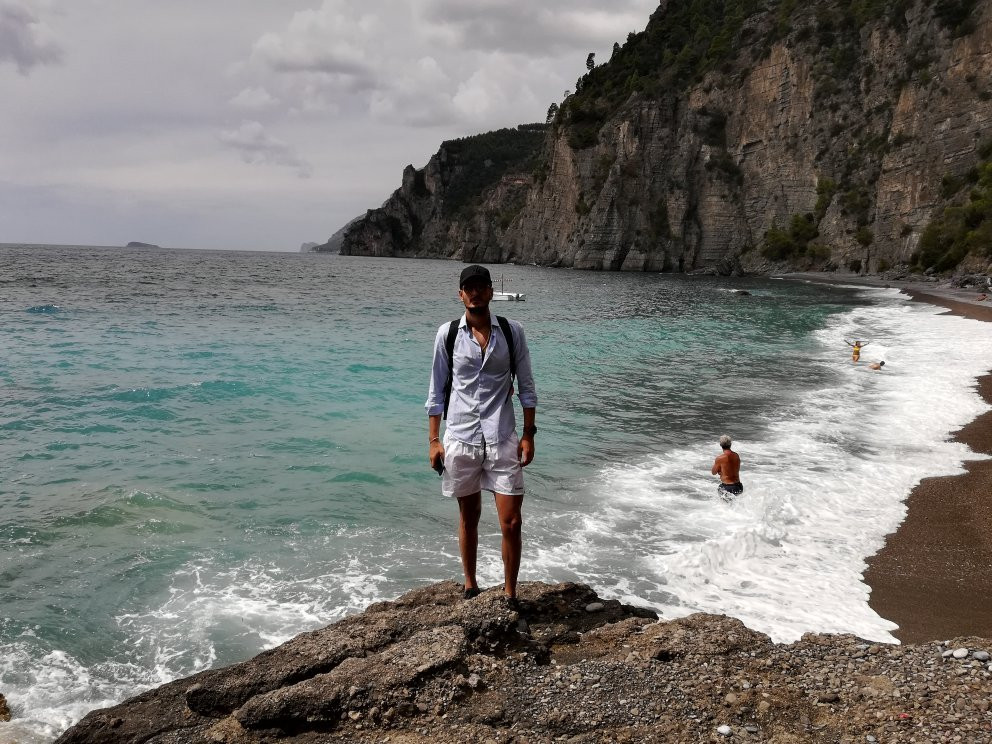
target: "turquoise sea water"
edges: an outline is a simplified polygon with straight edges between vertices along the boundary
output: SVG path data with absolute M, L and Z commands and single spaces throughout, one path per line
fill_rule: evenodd
M 433 335 L 439 324 L 458 316 L 457 263 L 293 254 L 0 246 L 0 690 L 14 707 L 15 721 L 0 725 L 0 741 L 47 741 L 92 708 L 117 702 L 135 691 L 215 665 L 227 664 L 421 584 L 460 576 L 452 504 L 439 496 L 437 478 L 427 465 L 425 401 Z M 655 607 L 668 615 L 704 610 L 729 612 L 781 640 L 808 630 L 847 630 L 885 639 L 893 626 L 869 610 L 860 569 L 901 517 L 901 501 L 922 475 L 955 471 L 967 451 L 946 441 L 948 432 L 984 410 L 968 381 L 992 365 L 988 328 L 908 302 L 894 292 L 824 287 L 774 280 L 607 274 L 508 266 L 493 269 L 528 301 L 493 305 L 526 325 L 539 393 L 537 459 L 526 472 L 524 580 L 586 580 L 603 594 Z M 734 435 L 744 462 L 745 497 L 734 505 L 719 503 L 709 469 L 720 433 Z M 480 580 L 495 585 L 501 577 L 494 510 L 485 507 Z M 934 378 L 921 376 L 917 362 L 947 333 L 963 340 Z M 888 358 L 885 377 L 851 365 L 842 338 L 872 338 L 864 359 Z M 909 466 L 886 447 L 893 431 L 928 457 Z M 919 421 L 904 403 L 937 394 L 941 414 Z

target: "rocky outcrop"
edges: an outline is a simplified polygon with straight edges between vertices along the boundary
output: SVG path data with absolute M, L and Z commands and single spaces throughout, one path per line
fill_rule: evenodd
M 438 153 L 420 171 L 408 165 L 403 174 L 401 187 L 378 209 L 368 211 L 366 215 L 345 228 L 341 253 L 345 255 L 420 257 L 452 257 L 483 261 L 497 260 L 504 231 L 524 206 L 533 179 L 521 167 L 532 168 L 543 145 L 546 129 L 544 125 L 530 124 L 443 143 Z
M 340 253 L 343 244 L 345 232 L 349 229 L 356 223 L 363 219 L 364 215 L 361 215 L 351 220 L 329 237 L 325 243 L 321 244 L 312 243 L 304 245 L 311 245 L 310 251 L 315 252 L 321 252 Z
M 566 99 L 549 133 L 537 168 L 509 172 L 481 195 L 475 209 L 455 216 L 443 212 L 447 179 L 445 147 L 421 171 L 407 166 L 400 189 L 346 233 L 342 252 L 356 255 L 445 257 L 475 262 L 515 262 L 603 270 L 684 271 L 707 268 L 722 272 L 860 265 L 874 271 L 911 261 L 925 226 L 949 203 L 948 179 L 962 179 L 979 161 L 978 149 L 992 130 L 992 0 L 938 2 L 917 0 L 857 27 L 835 1 L 799 4 L 783 30 L 778 2 L 747 18 L 736 31 L 733 53 L 714 70 L 680 84 L 631 90 L 586 141 L 575 136 L 577 108 Z M 769 228 L 787 229 L 797 217 L 810 220 L 817 237 L 803 241 L 776 267 L 760 250 Z M 956 5 L 971 7 L 966 27 L 952 25 L 939 14 Z M 662 3 L 644 34 L 668 22 L 668 3 Z M 622 52 L 602 70 L 623 62 Z M 603 102 L 583 99 L 590 110 Z
M 165 685 L 109 709 L 92 712 L 60 738 L 57 744 L 153 744 L 371 742 L 389 741 L 446 743 L 481 742 L 710 742 L 726 735 L 742 741 L 909 741 L 978 740 L 988 735 L 992 679 L 986 640 L 960 639 L 950 646 L 936 644 L 900 647 L 866 643 L 852 636 L 808 635 L 793 645 L 776 645 L 732 618 L 700 615 L 660 623 L 653 612 L 602 599 L 583 584 L 522 584 L 519 606 L 511 606 L 497 588 L 463 601 L 459 584 L 447 582 L 413 591 L 392 602 L 383 602 L 327 628 L 304 634 L 249 661 Z
M 131 248 L 159 248 L 160 246 L 153 244 L 146 243 L 137 241 L 131 241 L 124 247 Z
M 0 694 L 0 722 L 9 722 L 11 719 L 11 713 L 4 695 Z

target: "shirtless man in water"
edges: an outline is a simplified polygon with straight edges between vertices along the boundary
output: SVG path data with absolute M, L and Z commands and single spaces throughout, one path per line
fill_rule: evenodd
M 739 480 L 740 458 L 731 448 L 732 442 L 730 436 L 724 435 L 718 440 L 723 451 L 715 460 L 711 470 L 711 474 L 720 476 L 721 482 L 718 488 L 718 494 L 725 500 L 729 500 L 734 496 L 740 495 L 743 491 L 743 486 Z

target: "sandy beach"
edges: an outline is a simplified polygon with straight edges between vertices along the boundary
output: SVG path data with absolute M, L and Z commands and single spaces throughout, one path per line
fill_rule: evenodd
M 870 605 L 876 612 L 900 626 L 894 634 L 904 643 L 917 643 L 963 636 L 992 637 L 992 460 L 967 461 L 964 475 L 923 479 L 907 499 L 907 516 L 896 532 L 889 535 L 882 550 L 869 560 L 864 580 L 871 588 Z M 979 291 L 921 283 L 886 281 L 871 277 L 795 274 L 788 278 L 829 283 L 897 287 L 917 301 L 943 306 L 956 315 L 992 322 L 992 302 L 978 300 Z M 964 443 L 977 453 L 992 454 L 992 410 L 952 434 L 956 440 Z M 992 403 L 992 372 L 975 382 L 985 401 Z

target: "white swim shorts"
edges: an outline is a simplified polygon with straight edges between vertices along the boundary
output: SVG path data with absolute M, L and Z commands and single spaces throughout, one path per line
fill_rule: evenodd
M 522 469 L 518 456 L 518 438 L 516 433 L 496 446 L 468 444 L 451 438 L 446 431 L 444 437 L 445 459 L 445 470 L 442 476 L 441 489 L 444 496 L 455 498 L 471 495 L 482 490 L 509 495 L 524 495 L 524 486 Z

